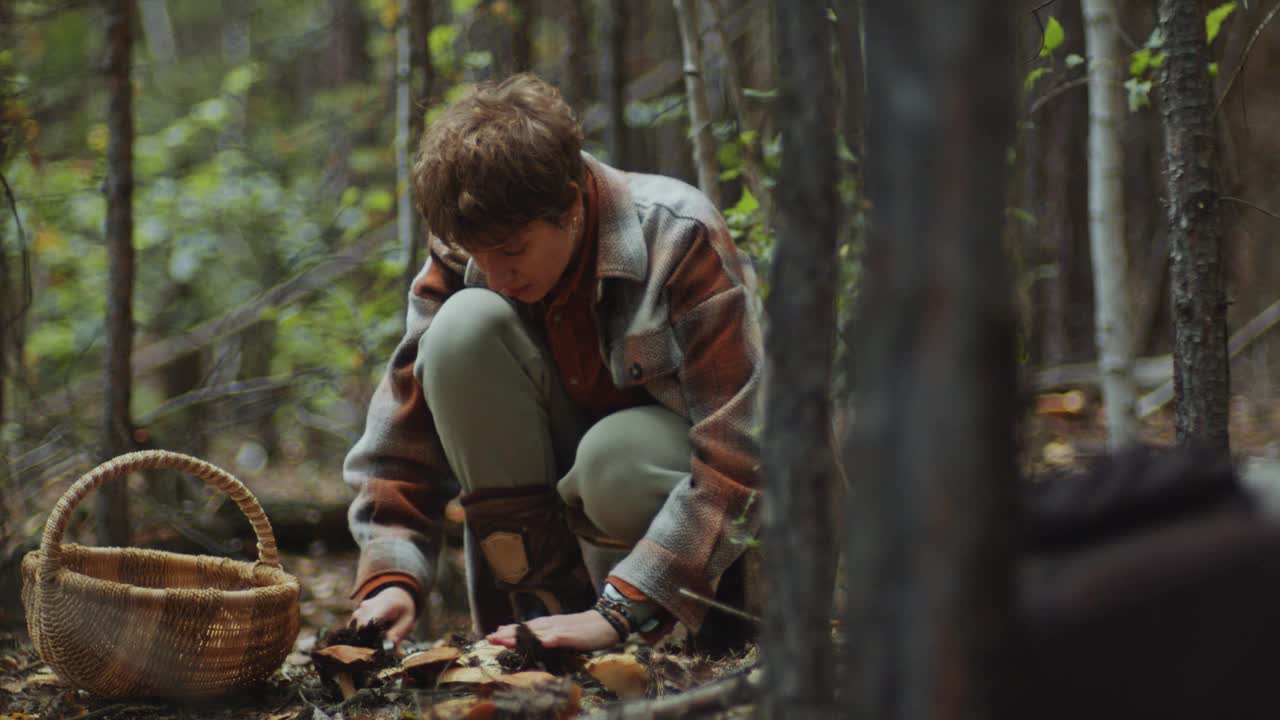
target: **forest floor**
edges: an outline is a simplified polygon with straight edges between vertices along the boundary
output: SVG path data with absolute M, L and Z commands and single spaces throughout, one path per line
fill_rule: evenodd
M 68 687 L 38 658 L 20 627 L 0 632 L 0 720 L 142 720 L 388 720 L 404 718 L 553 718 L 617 714 L 624 704 L 618 694 L 582 668 L 588 656 L 561 657 L 555 682 L 543 674 L 516 672 L 547 667 L 540 658 L 520 658 L 482 642 L 471 644 L 461 640 L 469 621 L 461 609 L 444 607 L 437 596 L 430 629 L 420 627 L 417 636 L 443 638 L 434 642 L 408 642 L 390 658 L 393 666 L 402 658 L 436 646 L 460 646 L 466 649 L 456 666 L 474 665 L 487 673 L 481 677 L 436 678 L 439 682 L 423 683 L 387 672 L 345 702 L 335 685 L 322 679 L 310 655 L 322 638 L 345 623 L 350 613 L 349 586 L 357 557 L 352 551 L 318 557 L 286 556 L 282 562 L 303 584 L 301 633 L 282 668 L 264 684 L 214 701 L 194 705 L 152 700 L 108 700 Z M 634 647 L 606 656 L 633 676 L 609 683 L 634 702 L 636 698 L 668 696 L 725 677 L 743 676 L 755 663 L 755 649 L 715 659 L 683 652 L 674 643 L 654 652 Z M 720 717 L 739 717 L 730 710 Z M 526 688 L 521 680 L 535 680 Z
M 40 661 L 21 627 L 12 627 L 15 617 L 0 610 L 0 720 L 120 719 L 195 720 L 295 720 L 437 718 L 653 717 L 653 703 L 676 702 L 702 692 L 709 708 L 728 707 L 719 717 L 750 716 L 748 680 L 758 682 L 756 649 L 715 659 L 690 652 L 678 642 L 653 650 L 633 648 L 608 657 L 623 673 L 604 684 L 584 668 L 585 656 L 553 668 L 530 654 L 513 665 L 509 654 L 500 659 L 496 648 L 461 641 L 469 623 L 461 590 L 462 554 L 456 543 L 447 550 L 440 587 L 432 595 L 428 620 L 418 627 L 414 637 L 430 639 L 404 645 L 391 664 L 409 654 L 449 644 L 467 651 L 454 664 L 479 666 L 482 677 L 424 684 L 389 671 L 346 702 L 318 673 L 310 654 L 328 632 L 344 627 L 350 612 L 349 586 L 357 559 L 354 550 L 313 543 L 309 552 L 286 554 L 283 565 L 302 582 L 301 632 L 284 665 L 266 684 L 199 706 L 157 701 L 111 701 L 69 688 Z M 1095 402 L 1069 412 L 1040 412 L 1024 428 L 1023 470 L 1033 475 L 1052 469 L 1080 467 L 1104 451 L 1105 437 Z M 1242 468 L 1260 467 L 1280 505 L 1280 404 L 1239 398 L 1232 405 L 1231 438 Z M 241 476 L 255 493 L 346 502 L 340 487 L 316 485 L 311 472 L 275 468 L 254 473 L 240 468 Z M 1141 439 L 1156 446 L 1174 444 L 1172 415 L 1166 410 L 1143 422 Z M 517 670 L 553 669 L 559 679 L 526 687 L 508 677 Z M 40 498 L 35 504 L 51 506 L 51 498 Z M 723 692 L 703 693 L 718 686 Z

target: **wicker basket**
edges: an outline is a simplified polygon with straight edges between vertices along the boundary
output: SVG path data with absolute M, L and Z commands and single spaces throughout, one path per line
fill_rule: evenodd
M 299 582 L 281 569 L 273 533 L 262 507 L 245 486 L 225 471 L 192 457 L 167 451 L 145 451 L 119 456 L 81 477 L 61 498 L 47 520 L 40 549 L 23 558 L 23 599 L 31 639 L 43 660 L 68 684 L 109 697 L 155 696 L 182 699 L 206 698 L 263 680 L 275 671 L 290 651 L 299 629 Z M 125 478 L 134 471 L 170 468 L 190 474 L 230 496 L 249 520 L 257 537 L 258 562 L 139 549 L 94 548 L 62 543 L 62 536 L 73 511 L 86 495 L 106 482 Z

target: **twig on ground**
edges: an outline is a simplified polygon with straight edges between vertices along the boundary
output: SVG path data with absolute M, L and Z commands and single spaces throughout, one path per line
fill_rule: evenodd
M 739 672 L 683 693 L 650 700 L 621 703 L 609 707 L 606 717 L 612 720 L 627 720 L 677 718 L 728 709 L 753 702 L 759 696 L 763 683 L 763 670 L 757 666 L 751 666 Z
M 763 623 L 762 619 L 752 614 L 725 604 L 682 587 L 679 591 L 680 594 L 702 603 L 707 606 L 759 625 Z
M 148 711 L 155 712 L 156 705 L 133 705 L 125 703 L 120 703 L 100 708 L 79 717 L 77 720 L 91 720 L 95 718 L 102 718 L 115 717 L 116 713 L 122 714 L 129 713 L 140 713 Z

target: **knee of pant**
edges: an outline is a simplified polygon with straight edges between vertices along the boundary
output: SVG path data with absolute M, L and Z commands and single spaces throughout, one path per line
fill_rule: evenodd
M 467 288 L 450 296 L 437 312 L 429 327 L 420 340 L 418 356 L 415 365 L 415 372 L 426 393 L 432 388 L 451 387 L 467 381 L 480 365 L 475 359 L 490 351 L 501 341 L 503 326 L 520 322 L 513 308 L 495 292 L 477 288 Z
M 573 491 L 579 495 L 586 515 L 600 530 L 617 539 L 633 542 L 639 539 L 671 490 L 689 472 L 689 451 L 686 422 L 657 408 L 638 408 L 608 416 L 587 431 L 579 443 L 573 469 Z

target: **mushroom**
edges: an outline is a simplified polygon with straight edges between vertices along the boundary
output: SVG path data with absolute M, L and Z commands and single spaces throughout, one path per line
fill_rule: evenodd
M 597 657 L 586 663 L 586 672 L 622 699 L 632 699 L 644 697 L 647 693 L 650 683 L 649 671 L 637 658 L 631 655 L 619 653 L 613 653 Z
M 318 671 L 323 678 L 332 680 L 340 689 L 344 702 L 356 693 L 358 681 L 364 680 L 363 676 L 378 666 L 376 649 L 344 645 L 333 645 L 313 652 L 312 657 Z
M 401 666 L 406 678 L 414 684 L 422 686 L 432 684 L 443 671 L 462 657 L 461 651 L 455 647 L 443 646 L 421 652 L 415 653 L 407 657 L 402 661 Z

